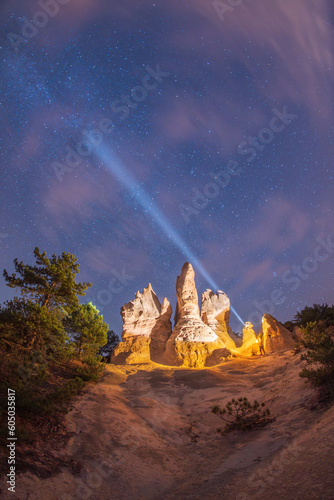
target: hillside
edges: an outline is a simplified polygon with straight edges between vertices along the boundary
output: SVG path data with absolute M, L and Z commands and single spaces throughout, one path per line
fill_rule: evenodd
M 333 452 L 334 448 L 334 408 L 321 408 L 315 404 L 315 392 L 298 375 L 302 363 L 298 357 L 288 352 L 282 355 L 230 360 L 220 366 L 199 370 L 167 367 L 155 364 L 130 366 L 107 366 L 101 382 L 89 388 L 85 395 L 77 397 L 72 410 L 67 414 L 66 425 L 72 436 L 61 450 L 47 444 L 38 452 L 47 456 L 52 454 L 72 467 L 63 467 L 58 474 L 43 479 L 28 473 L 18 477 L 16 498 L 34 500 L 104 499 L 127 500 L 221 499 L 226 498 L 238 500 L 255 499 L 318 499 L 327 500 L 334 498 Z M 223 422 L 210 411 L 214 403 L 222 406 L 233 397 L 241 396 L 266 402 L 276 420 L 261 430 L 223 435 L 215 431 Z M 12 498 L 1 481 L 1 498 Z

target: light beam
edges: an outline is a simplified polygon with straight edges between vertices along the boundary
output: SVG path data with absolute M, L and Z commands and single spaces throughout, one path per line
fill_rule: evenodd
M 134 199 L 139 203 L 146 213 L 149 213 L 152 218 L 168 237 L 188 259 L 192 263 L 194 267 L 204 278 L 215 292 L 220 288 L 197 258 L 191 249 L 185 241 L 174 228 L 166 217 L 159 208 L 139 185 L 136 179 L 116 157 L 108 148 L 95 147 L 95 153 L 98 157 L 119 182 L 122 185 L 126 188 Z M 231 304 L 231 310 L 241 323 L 245 323 Z

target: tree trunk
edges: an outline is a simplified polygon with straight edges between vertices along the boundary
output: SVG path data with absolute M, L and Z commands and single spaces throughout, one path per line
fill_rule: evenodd
M 50 291 L 49 293 L 46 293 L 43 304 L 42 305 L 43 308 L 46 307 L 51 297 Z M 52 283 L 50 290 L 51 291 L 55 285 L 55 281 L 54 283 Z

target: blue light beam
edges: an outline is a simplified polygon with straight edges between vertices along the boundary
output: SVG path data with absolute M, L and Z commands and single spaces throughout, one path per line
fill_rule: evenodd
M 131 195 L 140 205 L 146 213 L 149 213 L 152 218 L 168 237 L 189 260 L 193 264 L 195 268 L 203 277 L 215 292 L 220 288 L 197 258 L 189 246 L 173 227 L 169 221 L 159 208 L 139 185 L 135 178 L 117 158 L 111 151 L 104 148 L 95 149 L 95 153 L 107 168 L 119 182 L 122 185 L 128 190 Z M 245 323 L 231 304 L 231 310 L 241 323 Z

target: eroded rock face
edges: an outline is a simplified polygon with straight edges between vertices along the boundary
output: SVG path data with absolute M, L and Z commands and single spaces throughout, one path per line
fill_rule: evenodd
M 166 350 L 166 360 L 168 364 L 192 367 L 199 367 L 208 366 L 209 360 L 213 355 L 215 350 L 221 350 L 220 354 L 221 358 L 228 356 L 229 352 L 221 341 L 216 333 L 206 324 L 202 320 L 200 316 L 198 302 L 198 296 L 195 284 L 195 273 L 193 268 L 190 263 L 185 263 L 182 268 L 180 276 L 177 277 L 176 285 L 177 303 L 177 310 L 175 316 L 176 323 L 172 335 L 167 343 Z
M 204 323 L 201 318 L 199 313 L 198 296 L 195 284 L 195 273 L 191 264 L 185 263 L 182 268 L 180 276 L 177 277 L 176 285 L 177 305 L 177 313 L 176 317 L 177 321 L 173 331 L 173 338 L 179 341 L 200 342 L 213 342 L 218 340 L 218 337 L 209 326 Z
M 113 364 L 134 364 L 149 363 L 151 360 L 150 344 L 151 342 L 149 337 L 143 336 L 132 336 L 134 337 L 129 337 L 124 341 L 120 342 L 114 350 L 113 354 L 111 355 L 110 362 Z
M 165 298 L 162 305 L 152 288 L 151 284 L 141 292 L 137 292 L 134 300 L 124 305 L 121 309 L 121 314 L 123 321 L 122 341 L 115 350 L 112 358 L 112 362 L 118 361 L 126 363 L 140 363 L 154 361 L 159 361 L 161 356 L 165 349 L 166 343 L 172 332 L 172 325 L 170 319 L 172 313 L 172 309 L 169 301 Z
M 259 350 L 257 342 L 256 343 L 257 338 L 253 328 L 253 326 L 250 322 L 246 322 L 243 329 L 242 345 L 239 350 L 242 354 L 246 355 L 259 354 Z
M 134 300 L 124 305 L 121 309 L 121 314 L 123 321 L 123 326 L 122 339 L 129 337 L 141 335 L 148 337 L 157 336 L 168 337 L 171 332 L 171 326 L 170 317 L 172 313 L 172 309 L 167 299 L 164 299 L 162 306 L 150 283 L 147 288 L 144 288 L 143 293 L 137 292 Z
M 219 290 L 216 295 L 212 290 L 207 289 L 202 295 L 201 315 L 202 321 L 210 327 L 214 331 L 221 341 L 225 344 L 227 348 L 235 349 L 236 345 L 233 337 L 235 337 L 229 325 L 230 311 L 230 301 L 226 294 Z
M 295 341 L 291 332 L 288 330 L 279 322 L 272 316 L 268 314 L 265 314 L 262 319 L 263 340 L 263 344 L 264 348 L 266 354 L 292 349 L 295 345 Z
M 176 284 L 177 308 L 177 313 L 175 316 L 175 324 L 183 316 L 191 314 L 199 316 L 198 297 L 197 290 L 195 284 L 195 273 L 193 268 L 191 264 L 186 262 L 183 266 L 181 272 L 180 276 L 177 277 Z
M 243 326 L 243 339 L 233 333 L 229 325 L 230 311 L 230 301 L 225 293 L 221 291 L 215 293 L 208 289 L 202 295 L 201 312 L 198 305 L 198 296 L 195 284 L 195 273 L 191 264 L 185 262 L 176 282 L 177 305 L 175 313 L 175 325 L 173 331 L 171 321 L 172 307 L 166 298 L 161 305 L 150 284 L 141 292 L 137 292 L 134 300 L 124 305 L 121 309 L 123 324 L 122 341 L 115 349 L 111 359 L 111 363 L 131 364 L 156 362 L 173 366 L 181 366 L 195 368 L 200 368 L 217 365 L 231 355 L 248 356 L 259 353 L 259 346 L 252 324 L 248 322 Z M 262 345 L 266 354 L 282 351 L 293 348 L 299 332 L 291 333 L 269 314 L 265 314 L 262 321 L 263 325 Z

